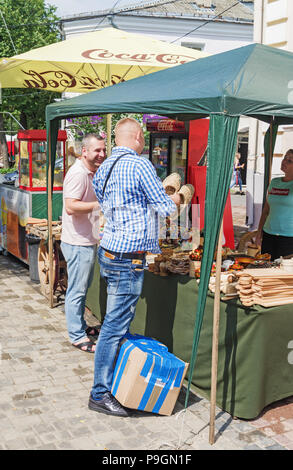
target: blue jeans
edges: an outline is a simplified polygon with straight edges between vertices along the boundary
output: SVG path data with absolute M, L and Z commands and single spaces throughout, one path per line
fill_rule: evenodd
M 92 390 L 92 397 L 97 400 L 101 399 L 106 392 L 110 392 L 111 388 L 114 369 L 114 362 L 116 354 L 120 341 L 129 330 L 130 324 L 134 317 L 136 305 L 141 293 L 143 284 L 145 260 L 136 265 L 136 260 L 128 259 L 120 259 L 117 257 L 110 259 L 105 256 L 106 251 L 101 246 L 98 250 L 98 256 L 101 276 L 106 280 L 107 286 L 107 303 L 106 314 L 100 332 L 96 346 L 94 361 L 95 366 L 94 371 L 94 382 Z
M 85 331 L 87 327 L 84 317 L 86 296 L 88 288 L 92 282 L 96 251 L 96 245 L 90 246 L 71 245 L 61 241 L 61 249 L 67 264 L 68 283 L 65 300 L 65 310 L 68 332 L 71 343 L 76 343 L 83 339 L 88 338 Z
M 230 185 L 230 189 L 234 187 L 235 185 L 239 185 L 240 192 L 242 192 L 242 180 L 241 173 L 238 169 L 238 174 L 235 172 L 233 172 L 233 175 L 232 180 Z M 238 177 L 238 183 L 237 182 L 237 175 Z

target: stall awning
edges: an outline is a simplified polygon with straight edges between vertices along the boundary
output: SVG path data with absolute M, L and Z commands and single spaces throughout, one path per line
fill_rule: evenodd
M 181 120 L 195 119 L 199 117 L 208 116 L 213 113 L 221 113 L 235 116 L 246 115 L 270 122 L 270 116 L 275 116 L 281 124 L 293 122 L 293 96 L 292 53 L 257 44 L 253 44 L 241 48 L 190 62 L 168 70 L 163 70 L 144 77 L 140 77 L 127 82 L 118 84 L 113 87 L 47 106 L 47 117 L 49 121 L 53 119 L 81 114 L 124 112 L 145 113 L 156 113 L 176 117 Z
M 195 314 L 194 340 L 190 363 L 189 387 L 195 362 L 208 289 L 208 284 L 221 222 L 231 179 L 233 163 L 236 148 L 239 119 L 241 115 L 251 116 L 270 123 L 275 135 L 278 124 L 293 123 L 293 53 L 258 44 L 254 44 L 195 61 L 150 75 L 69 100 L 46 106 L 47 125 L 51 136 L 51 154 L 54 159 L 58 123 L 58 119 L 71 116 L 119 112 L 140 113 L 155 113 L 184 120 L 194 119 L 210 115 L 210 128 L 208 145 L 204 235 L 204 250 L 202 259 L 198 301 Z M 270 141 L 271 148 L 274 139 Z

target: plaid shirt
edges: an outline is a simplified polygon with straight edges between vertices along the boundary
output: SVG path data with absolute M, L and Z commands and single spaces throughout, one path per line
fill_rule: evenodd
M 158 241 L 158 214 L 164 217 L 176 211 L 176 206 L 170 197 L 166 194 L 161 181 L 156 174 L 155 168 L 149 160 L 140 156 L 133 150 L 120 146 L 114 148 L 110 157 L 106 159 L 96 172 L 93 181 L 94 188 L 97 198 L 101 205 L 106 221 L 102 240 L 100 244 L 103 248 L 116 252 L 125 252 L 148 251 L 155 253 L 161 253 Z M 115 166 L 107 183 L 104 195 L 102 194 L 105 181 L 113 163 L 120 155 L 124 155 Z

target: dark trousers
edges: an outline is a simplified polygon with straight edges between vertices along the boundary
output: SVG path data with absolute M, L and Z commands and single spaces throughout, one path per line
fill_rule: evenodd
M 263 235 L 261 251 L 263 253 L 269 253 L 271 256 L 271 260 L 277 259 L 281 256 L 293 255 L 293 237 L 289 237 L 269 234 L 263 231 Z

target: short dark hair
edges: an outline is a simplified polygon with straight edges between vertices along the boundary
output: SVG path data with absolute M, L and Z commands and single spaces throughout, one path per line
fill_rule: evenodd
M 81 144 L 82 148 L 87 148 L 92 138 L 94 138 L 98 140 L 99 141 L 104 141 L 105 139 L 101 136 L 97 134 L 91 133 L 89 133 L 83 137 L 82 142 Z

